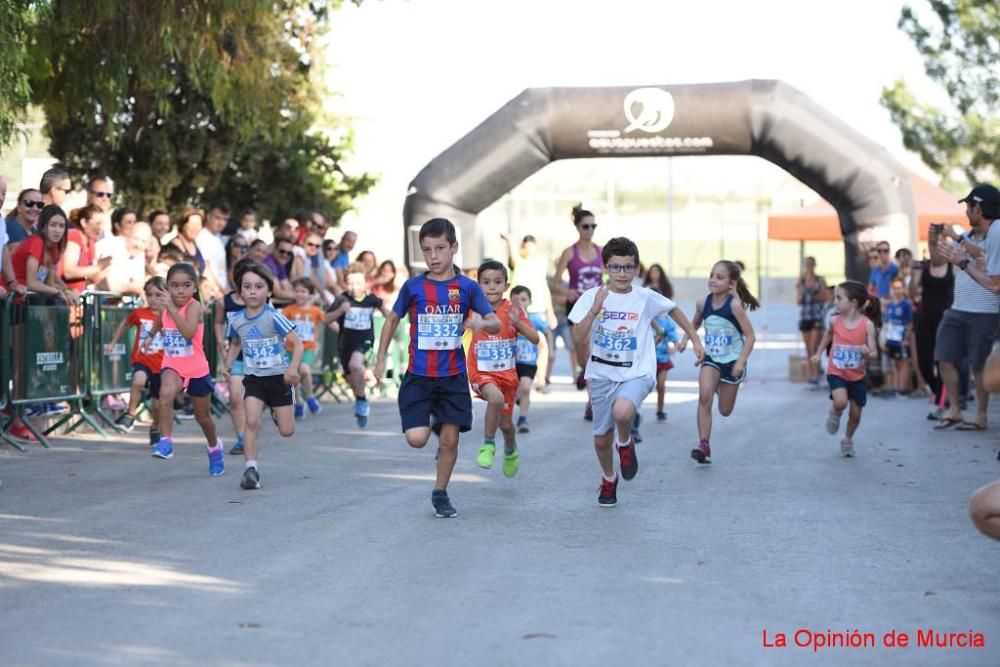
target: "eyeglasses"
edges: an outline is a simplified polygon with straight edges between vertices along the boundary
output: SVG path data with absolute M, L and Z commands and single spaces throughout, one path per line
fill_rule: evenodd
M 597 225 L 596 223 L 594 224 L 584 224 L 578 225 L 579 229 L 583 230 L 588 231 L 596 229 Z
M 45 205 L 43 201 L 29 200 L 22 200 L 21 204 L 28 208 L 32 208 L 43 209 Z
M 111 199 L 114 193 L 113 192 L 93 191 L 90 194 L 96 197 L 102 198 L 106 198 Z
M 244 252 L 248 251 L 249 247 L 248 245 L 239 244 L 235 244 L 231 246 L 231 247 L 237 250 L 243 251 Z
M 320 244 L 308 242 L 304 245 L 309 248 L 320 248 L 321 246 Z
M 612 273 L 632 273 L 637 267 L 633 264 L 608 264 L 607 269 Z
M 291 254 L 291 251 L 286 249 L 276 249 L 274 254 L 278 255 L 282 255 L 286 256 Z

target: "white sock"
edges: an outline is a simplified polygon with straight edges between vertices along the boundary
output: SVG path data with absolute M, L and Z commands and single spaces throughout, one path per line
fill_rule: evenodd
M 222 444 L 221 440 L 217 440 L 216 445 L 213 447 L 207 447 L 208 451 L 214 451 L 223 447 L 223 442 Z
M 253 468 L 257 468 L 257 461 L 255 460 L 247 460 L 245 463 L 245 469 Z
M 602 476 L 605 481 L 611 482 L 615 482 L 617 479 L 617 473 L 612 477 L 607 477 L 609 476 L 602 474 Z

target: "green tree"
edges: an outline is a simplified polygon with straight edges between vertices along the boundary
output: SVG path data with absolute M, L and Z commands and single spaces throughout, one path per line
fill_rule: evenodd
M 920 155 L 925 164 L 947 180 L 959 172 L 970 183 L 995 179 L 1000 161 L 1000 116 L 997 111 L 1000 93 L 1000 4 L 994 0 L 924 0 L 925 7 L 918 11 L 908 5 L 902 9 L 898 25 L 913 41 L 924 60 L 926 74 L 948 94 L 951 106 L 943 109 L 918 101 L 903 81 L 898 81 L 883 90 L 881 101 L 901 131 L 904 145 Z
M 4 0 L 0 5 L 0 67 L 0 148 L 13 138 L 17 122 L 23 118 L 31 99 L 31 87 L 27 72 L 28 54 L 28 38 L 32 19 L 31 0 Z
M 328 16 L 327 3 L 301 0 L 95 0 L 83 4 L 73 0 L 53 0 L 40 9 L 32 51 L 34 96 L 45 112 L 52 153 L 77 177 L 99 172 L 111 175 L 125 202 L 143 208 L 201 203 L 235 176 L 229 172 L 254 159 L 245 155 L 248 150 L 273 155 L 289 143 L 289 131 L 310 129 L 320 96 L 310 77 L 315 40 L 325 29 Z M 309 201 L 324 210 L 342 205 L 341 194 L 315 184 L 323 175 L 299 161 L 297 179 L 288 180 L 309 192 L 336 194 L 328 199 L 316 196 Z M 363 175 L 356 179 L 346 179 L 348 196 L 361 195 L 370 179 Z M 273 202 L 235 197 L 234 205 L 267 209 Z M 340 163 L 350 143 L 326 145 Z M 301 196 L 299 191 L 285 191 L 284 198 Z

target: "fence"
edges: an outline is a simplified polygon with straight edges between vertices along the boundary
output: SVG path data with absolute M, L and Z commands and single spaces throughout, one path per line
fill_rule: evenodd
M 108 292 L 89 292 L 82 295 L 81 306 L 75 307 L 46 303 L 42 295 L 29 294 L 26 301 L 8 295 L 0 312 L 0 391 L 0 408 L 4 413 L 0 439 L 23 452 L 25 446 L 8 432 L 16 424 L 23 424 L 44 447 L 51 447 L 49 435 L 61 428 L 69 434 L 86 425 L 107 440 L 108 430 L 120 431 L 102 405 L 105 396 L 130 392 L 133 376 L 131 358 L 134 331 L 127 329 L 124 338 L 112 345 L 115 332 L 136 306 L 130 297 Z M 351 393 L 340 364 L 339 337 L 332 329 L 324 328 L 323 336 L 317 336 L 318 350 L 312 367 L 316 397 L 330 396 L 338 402 L 351 399 Z M 406 327 L 402 325 L 390 349 L 387 368 L 388 381 L 383 384 L 383 396 L 388 387 L 398 386 L 405 368 L 408 345 Z M 214 376 L 219 376 L 223 354 L 215 335 L 215 306 L 210 303 L 204 310 L 204 349 Z M 43 430 L 25 413 L 29 405 L 67 403 L 69 411 Z M 217 418 L 229 411 L 227 405 L 213 395 L 212 410 Z M 377 343 L 384 321 L 377 317 L 375 330 Z

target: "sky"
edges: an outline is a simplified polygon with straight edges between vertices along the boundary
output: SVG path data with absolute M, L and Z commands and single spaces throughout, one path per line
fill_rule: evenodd
M 324 48 L 323 80 L 328 91 L 324 109 L 350 119 L 356 131 L 356 153 L 350 167 L 380 173 L 381 184 L 362 201 L 344 225 L 399 223 L 407 184 L 426 163 L 527 87 L 678 84 L 778 78 L 797 88 L 923 175 L 930 175 L 916 156 L 903 149 L 899 133 L 878 101 L 881 89 L 901 77 L 926 100 L 939 101 L 942 96 L 924 74 L 922 62 L 911 42 L 896 26 L 902 2 L 895 0 L 761 0 L 747 1 L 617 0 L 604 2 L 551 0 L 369 0 L 358 7 L 347 5 L 334 13 Z M 775 203 L 816 199 L 782 170 L 755 157 L 701 157 L 671 160 L 675 189 L 697 192 L 773 195 Z M 620 159 L 558 162 L 539 172 L 539 177 L 572 180 L 597 172 L 626 186 L 666 183 L 665 160 Z

